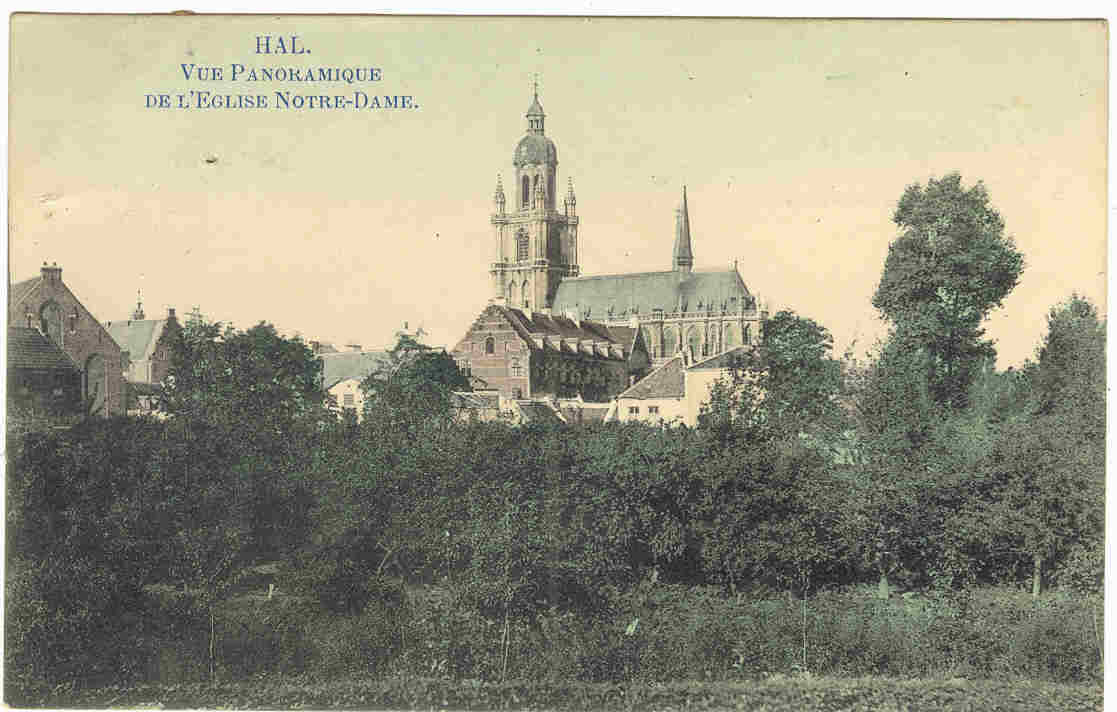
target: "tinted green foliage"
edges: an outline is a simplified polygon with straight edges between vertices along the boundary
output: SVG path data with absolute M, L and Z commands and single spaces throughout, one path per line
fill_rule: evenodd
M 873 298 L 873 305 L 896 326 L 904 340 L 925 351 L 928 389 L 936 403 L 964 408 L 972 379 L 982 360 L 992 355 L 992 345 L 982 340 L 981 323 L 991 309 L 996 308 L 1016 284 L 1025 264 L 1012 239 L 1004 235 L 1004 220 L 990 204 L 988 192 L 981 182 L 964 190 L 959 174 L 949 174 L 940 179 L 930 179 L 925 187 L 917 184 L 907 187 L 892 218 L 902 233 L 890 246 L 881 279 Z

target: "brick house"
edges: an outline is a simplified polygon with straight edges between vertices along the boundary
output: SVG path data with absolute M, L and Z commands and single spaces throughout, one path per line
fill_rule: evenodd
M 56 418 L 81 414 L 81 372 L 76 363 L 36 327 L 9 327 L 7 331 L 7 402 L 9 414 L 17 414 L 22 416 Z
M 39 276 L 12 284 L 9 291 L 8 322 L 10 326 L 37 329 L 73 361 L 80 373 L 80 395 L 83 401 L 88 401 L 93 412 L 106 416 L 124 414 L 125 400 L 122 353 L 121 348 L 107 331 L 62 281 L 62 269 L 55 264 L 49 266 L 44 263 Z
M 647 370 L 650 360 L 638 329 L 612 328 L 600 323 L 537 312 L 526 312 L 495 303 L 486 307 L 451 353 L 463 373 L 482 381 L 506 399 L 526 400 L 578 398 L 592 402 L 607 402 Z

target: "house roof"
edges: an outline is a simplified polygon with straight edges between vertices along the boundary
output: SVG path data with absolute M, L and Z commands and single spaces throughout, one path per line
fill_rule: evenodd
M 10 285 L 9 292 L 9 304 L 13 306 L 19 303 L 31 293 L 34 289 L 42 280 L 42 274 Z
M 113 339 L 120 347 L 122 351 L 127 351 L 133 361 L 143 360 L 151 358 L 160 339 L 164 332 L 168 319 L 152 319 L 148 320 L 131 320 L 107 322 L 103 325 Z
M 340 382 L 353 379 L 363 380 L 372 373 L 391 362 L 388 355 L 385 351 L 351 351 L 347 352 L 320 354 L 323 364 L 323 386 L 327 390 Z
M 620 398 L 644 400 L 648 399 L 681 398 L 685 397 L 685 367 L 681 356 L 675 356 L 616 397 Z
M 574 312 L 587 318 L 618 318 L 626 314 L 648 314 L 658 308 L 666 313 L 698 311 L 698 304 L 715 309 L 725 308 L 736 312 L 742 305 L 751 306 L 754 301 L 735 267 L 690 271 L 667 271 L 565 278 L 559 285 L 553 307 L 556 313 Z
M 729 368 L 740 361 L 751 348 L 747 346 L 737 346 L 725 352 L 694 363 L 686 369 L 689 371 L 710 370 Z
M 518 322 L 527 333 L 534 335 L 548 335 L 566 338 L 589 339 L 599 341 L 615 342 L 605 324 L 586 320 L 582 320 L 578 322 L 564 316 L 549 315 L 538 312 L 526 313 L 518 309 L 503 307 L 497 307 L 509 312 L 515 323 Z
M 78 367 L 66 353 L 37 329 L 24 327 L 9 327 L 7 342 L 7 363 L 9 369 L 45 370 L 54 371 L 80 371 Z

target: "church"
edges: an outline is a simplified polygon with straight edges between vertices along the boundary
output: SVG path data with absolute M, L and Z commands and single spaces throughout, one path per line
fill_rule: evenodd
M 555 144 L 545 133 L 545 114 L 536 93 L 526 115 L 526 133 L 516 146 L 513 156 L 513 203 L 509 204 L 499 175 L 494 196 L 493 231 L 492 302 L 513 308 L 601 322 L 607 325 L 639 327 L 645 347 L 657 367 L 680 352 L 692 359 L 719 354 L 738 346 L 757 343 L 766 313 L 760 308 L 735 267 L 696 268 L 685 186 L 675 217 L 673 250 L 669 270 L 610 275 L 581 275 L 578 259 L 579 221 L 573 184 L 569 178 L 560 211 L 556 192 L 558 156 Z
M 558 197 L 557 148 L 545 132 L 545 115 L 536 92 L 526 115 L 526 132 L 514 149 L 511 204 L 498 174 L 492 215 L 493 247 L 491 266 L 492 291 L 489 305 L 451 352 L 462 370 L 509 399 L 574 398 L 596 402 L 609 401 L 652 370 L 679 354 L 688 362 L 757 343 L 765 315 L 737 271 L 736 266 L 695 270 L 686 189 L 676 214 L 670 270 L 610 275 L 581 276 L 578 260 L 579 219 L 572 179 L 568 179 L 560 210 Z

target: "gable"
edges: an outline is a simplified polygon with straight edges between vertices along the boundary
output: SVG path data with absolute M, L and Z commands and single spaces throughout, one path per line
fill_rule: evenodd
M 142 320 L 107 322 L 104 326 L 115 342 L 120 346 L 121 350 L 129 352 L 131 360 L 136 361 L 150 359 L 155 350 L 162 335 L 167 319 L 158 320 Z

